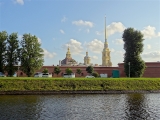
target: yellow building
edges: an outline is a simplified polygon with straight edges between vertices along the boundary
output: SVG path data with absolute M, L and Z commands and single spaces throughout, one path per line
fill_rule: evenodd
M 105 19 L 105 37 L 104 48 L 102 52 L 102 66 L 104 66 L 111 67 L 112 65 L 111 59 L 110 56 L 110 51 L 108 47 L 108 44 L 106 34 L 106 16 Z
M 91 59 L 88 55 L 88 52 L 86 52 L 86 56 L 84 58 L 84 65 L 90 65 L 91 64 L 90 61 L 91 63 Z

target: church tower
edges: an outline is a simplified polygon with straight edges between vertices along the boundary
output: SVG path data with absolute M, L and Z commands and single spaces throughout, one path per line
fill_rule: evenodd
M 70 48 L 68 46 L 68 50 L 66 54 L 66 58 L 71 58 Z
M 88 51 L 87 50 L 86 55 L 84 58 L 84 65 L 90 65 L 91 63 L 90 64 L 91 59 L 88 55 Z
M 105 37 L 104 48 L 102 52 L 102 66 L 104 66 L 111 67 L 112 65 L 111 59 L 110 56 L 110 51 L 108 47 L 108 44 L 106 34 L 106 16 L 105 19 Z

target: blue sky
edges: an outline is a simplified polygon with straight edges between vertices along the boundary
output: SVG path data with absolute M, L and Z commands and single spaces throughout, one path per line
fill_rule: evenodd
M 123 55 L 125 51 L 123 49 L 123 44 L 122 35 L 125 28 L 132 27 L 140 31 L 144 34 L 144 50 L 142 54 L 142 59 L 148 62 L 155 62 L 160 61 L 160 0 L 0 0 L 0 31 L 6 30 L 10 34 L 17 31 L 20 39 L 24 33 L 30 33 L 38 37 L 42 47 L 44 49 L 45 59 L 44 65 L 55 65 L 59 64 L 59 60 L 64 59 L 67 51 L 67 46 L 70 46 L 72 57 L 73 58 L 80 63 L 83 63 L 83 61 L 86 51 L 88 51 L 91 58 L 92 63 L 102 65 L 102 53 L 104 41 L 104 17 L 106 14 L 107 32 L 107 38 L 111 52 L 111 59 L 113 66 L 117 66 L 117 64 L 123 62 Z

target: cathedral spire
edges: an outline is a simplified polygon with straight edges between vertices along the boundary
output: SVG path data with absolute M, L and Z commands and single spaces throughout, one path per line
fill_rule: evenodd
M 107 42 L 106 31 L 106 14 L 105 17 L 105 44 Z

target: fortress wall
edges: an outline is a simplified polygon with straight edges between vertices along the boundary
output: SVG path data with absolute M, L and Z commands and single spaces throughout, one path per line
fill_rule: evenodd
M 102 74 L 106 73 L 108 76 L 109 77 L 113 76 L 112 75 L 112 70 L 119 70 L 120 74 L 120 77 L 126 77 L 126 76 L 124 72 L 124 63 L 120 63 L 119 62 L 118 67 L 108 67 L 96 66 L 94 67 L 94 71 L 99 72 L 97 73 Z M 146 66 L 147 66 L 144 73 L 143 77 L 160 77 L 160 62 L 146 62 Z M 71 68 L 73 72 L 74 74 L 75 72 L 76 77 L 82 76 L 83 77 L 84 77 L 89 74 L 87 73 L 86 69 L 86 66 L 59 66 L 61 70 L 61 71 L 58 75 L 58 77 L 62 77 L 63 73 L 65 73 L 65 69 L 67 68 Z M 41 72 L 46 68 L 48 69 L 49 73 L 52 73 L 53 77 L 57 77 L 57 75 L 53 73 L 54 69 L 55 66 L 44 66 L 39 70 L 36 72 Z M 23 76 L 25 77 L 26 76 L 22 71 L 18 71 L 18 75 L 22 77 Z M 82 74 L 80 75 L 76 73 L 76 71 L 79 67 L 82 71 Z

